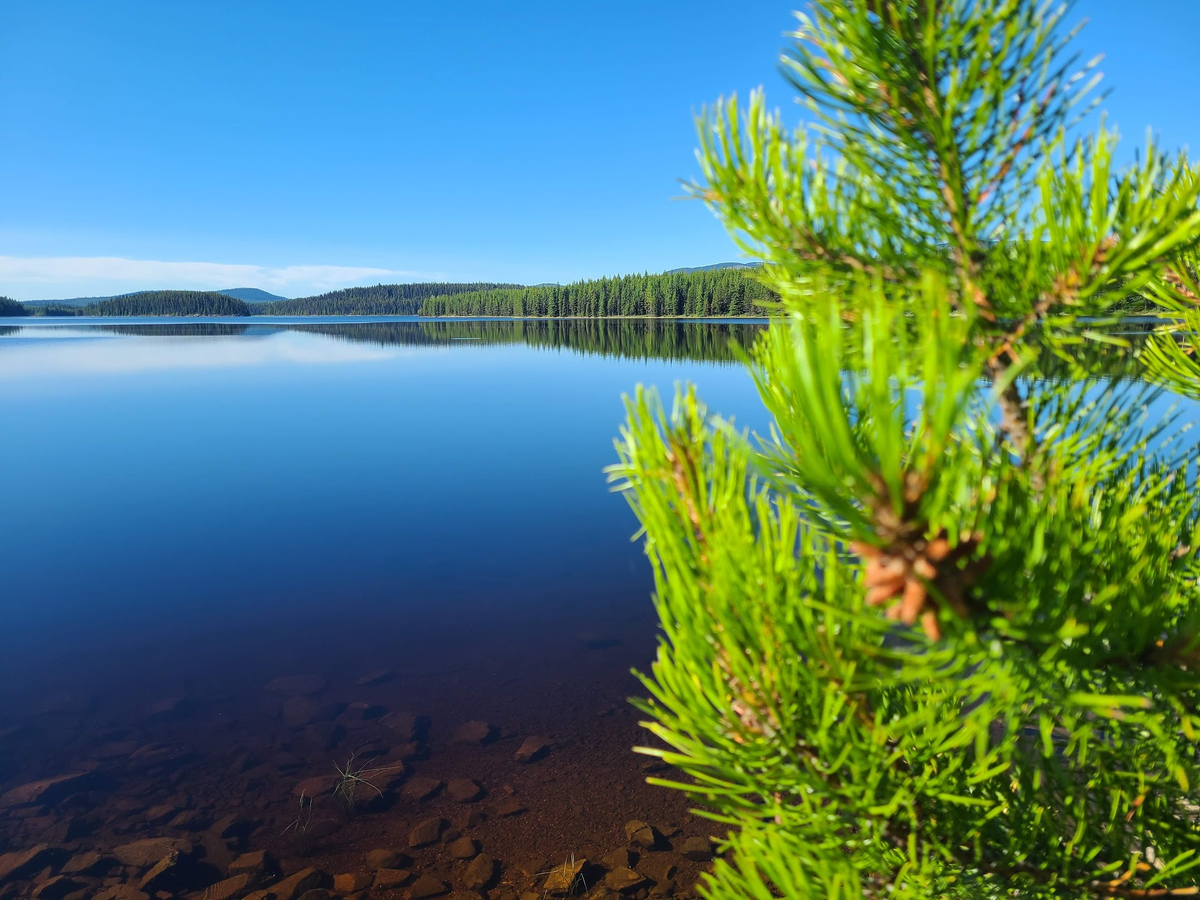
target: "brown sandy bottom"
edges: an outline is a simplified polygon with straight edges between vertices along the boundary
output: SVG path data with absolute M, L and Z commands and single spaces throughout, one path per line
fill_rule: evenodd
M 370 641 L 351 654 L 228 652 L 238 662 L 198 675 L 196 662 L 180 652 L 175 675 L 163 660 L 106 680 L 96 671 L 40 698 L 23 716 L 0 719 L 0 898 L 279 900 L 342 898 L 494 898 L 690 896 L 710 857 L 715 824 L 690 814 L 682 794 L 646 784 L 647 774 L 671 775 L 664 765 L 630 750 L 651 740 L 625 698 L 645 692 L 628 671 L 648 662 L 653 621 L 640 617 L 595 633 L 473 636 L 454 645 L 432 640 L 423 656 L 411 641 L 402 665 Z

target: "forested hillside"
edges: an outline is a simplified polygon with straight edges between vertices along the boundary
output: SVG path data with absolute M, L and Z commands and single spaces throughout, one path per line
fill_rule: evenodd
M 680 272 L 657 275 L 632 275 L 577 282 L 569 285 L 551 285 L 466 292 L 450 296 L 430 297 L 419 309 L 424 316 L 520 316 L 539 317 L 576 316 L 580 317 L 647 316 L 717 317 L 763 315 L 762 305 L 772 303 L 776 297 L 742 269 L 722 269 L 713 271 Z
M 77 309 L 77 314 L 87 316 L 250 316 L 250 311 L 246 303 L 241 300 L 216 292 L 166 290 L 141 292 L 112 298 Z
M 17 317 L 29 315 L 29 311 L 24 304 L 10 298 L 4 296 L 0 296 L 0 317 Z
M 424 301 L 432 297 L 519 287 L 509 284 L 479 282 L 475 283 L 409 283 L 347 288 L 315 296 L 256 304 L 253 310 L 254 315 L 418 315 Z

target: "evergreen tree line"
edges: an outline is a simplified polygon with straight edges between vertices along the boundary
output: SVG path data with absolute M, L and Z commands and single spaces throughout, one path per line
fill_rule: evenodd
M 24 304 L 5 296 L 0 296 L 0 317 L 19 317 L 28 315 L 29 311 Z
M 174 290 L 160 290 L 131 293 L 82 306 L 51 305 L 41 306 L 28 306 L 21 304 L 23 310 L 15 315 L 124 317 L 129 316 L 168 316 L 249 317 L 251 308 L 243 301 L 217 292 Z
M 764 315 L 766 307 L 778 299 L 772 292 L 741 269 L 721 269 L 708 271 L 631 275 L 582 281 L 567 285 L 545 285 L 466 292 L 448 296 L 430 297 L 420 308 L 420 314 L 425 316 L 584 317 L 648 316 L 653 317 L 716 317 Z
M 469 283 L 429 283 L 379 284 L 374 286 L 346 288 L 315 296 L 254 304 L 252 312 L 256 315 L 418 315 L 424 301 L 432 297 L 518 288 L 518 285 L 486 282 Z
M 215 292 L 165 290 L 141 292 L 109 299 L 83 307 L 78 314 L 88 316 L 250 316 L 250 309 L 244 301 Z

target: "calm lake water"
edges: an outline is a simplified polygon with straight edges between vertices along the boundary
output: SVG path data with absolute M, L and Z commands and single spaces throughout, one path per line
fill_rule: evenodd
M 393 320 L 303 320 L 296 322 L 122 320 L 22 324 L 0 330 L 0 470 L 6 474 L 0 512 L 5 578 L 0 654 L 7 664 L 71 656 L 102 641 L 107 651 L 193 640 L 197 632 L 253 631 L 264 640 L 299 621 L 335 619 L 335 628 L 365 616 L 436 613 L 457 619 L 459 633 L 496 617 L 538 628 L 545 619 L 603 622 L 647 608 L 648 565 L 629 537 L 636 526 L 622 499 L 609 493 L 601 469 L 615 459 L 611 444 L 622 416 L 621 395 L 643 382 L 671 392 L 676 381 L 695 380 L 715 410 L 752 415 L 759 405 L 748 379 L 725 351 L 730 337 L 752 333 L 753 325 Z
M 629 749 L 648 740 L 626 698 L 644 692 L 629 670 L 648 667 L 656 643 L 650 573 L 630 511 L 603 476 L 623 414 L 621 396 L 642 382 L 671 395 L 677 382 L 694 381 L 711 409 L 754 429 L 767 424 L 753 385 L 728 347 L 751 340 L 762 324 L 723 321 L 332 319 L 0 321 L 0 615 L 0 898 L 22 896 L 57 872 L 80 897 L 141 886 L 154 860 L 125 846 L 136 840 L 186 841 L 185 867 L 158 880 L 159 896 L 198 896 L 231 874 L 236 853 L 268 849 L 286 874 L 315 866 L 325 879 L 379 887 L 371 896 L 400 898 L 420 873 L 454 889 L 470 881 L 439 844 L 411 846 L 410 829 L 437 817 L 443 843 L 464 832 L 497 859 L 493 898 L 539 891 L 548 870 L 568 859 L 604 859 L 627 844 L 623 825 L 632 818 L 654 823 L 664 839 L 634 863 L 657 895 L 687 894 L 704 863 L 674 850 L 713 833 L 679 795 L 644 783 L 657 769 Z M 364 758 L 392 778 L 366 808 L 349 811 L 335 801 L 330 773 Z M 484 795 L 471 816 L 458 798 L 421 785 L 476 781 Z M 378 874 L 366 860 L 372 847 L 403 850 L 405 876 Z M 474 720 L 492 727 L 483 744 L 455 740 L 460 726 Z M 549 754 L 529 766 L 515 758 L 527 738 L 544 742 Z

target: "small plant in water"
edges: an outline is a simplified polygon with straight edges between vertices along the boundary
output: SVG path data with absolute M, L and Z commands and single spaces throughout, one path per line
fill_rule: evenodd
M 347 814 L 351 815 L 355 812 L 357 804 L 357 792 L 360 784 L 375 792 L 378 797 L 383 797 L 383 791 L 369 779 L 375 776 L 395 771 L 400 767 L 393 766 L 370 768 L 366 765 L 355 767 L 356 756 L 352 755 L 343 767 L 334 762 L 334 767 L 339 777 L 333 792 L 334 798 L 341 803 Z
M 302 792 L 299 799 L 299 815 L 281 831 L 281 837 L 287 834 L 292 831 L 298 839 L 303 841 L 311 829 L 314 817 L 312 798 L 307 796 L 306 792 Z
M 560 866 L 556 866 L 549 870 L 537 873 L 537 877 L 546 876 L 546 880 L 543 887 L 543 900 L 551 894 L 573 896 L 585 894 L 590 890 L 583 872 L 583 866 L 586 860 L 577 862 L 573 853 Z

